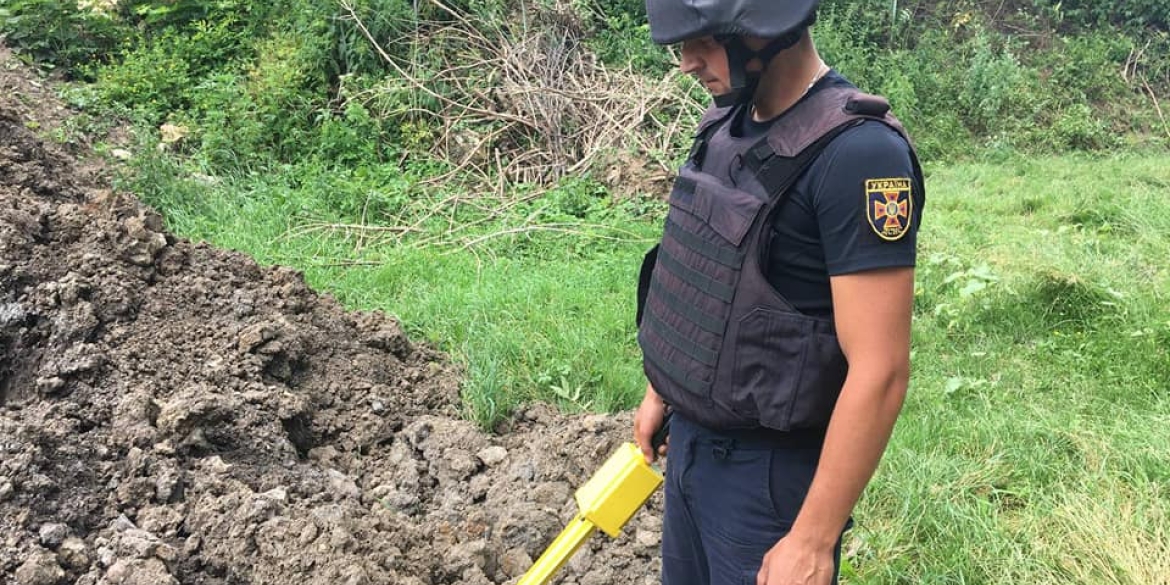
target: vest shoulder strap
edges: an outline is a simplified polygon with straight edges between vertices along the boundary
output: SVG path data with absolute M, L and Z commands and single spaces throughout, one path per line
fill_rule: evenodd
M 911 149 L 916 168 L 916 158 L 913 154 L 913 145 L 900 122 L 890 112 L 890 106 L 886 98 L 861 92 L 853 87 L 830 87 L 811 95 L 774 123 L 768 134 L 745 153 L 744 163 L 755 175 L 766 191 L 769 202 L 776 204 L 804 171 L 833 140 L 844 131 L 867 120 L 874 120 L 886 124 L 904 138 Z

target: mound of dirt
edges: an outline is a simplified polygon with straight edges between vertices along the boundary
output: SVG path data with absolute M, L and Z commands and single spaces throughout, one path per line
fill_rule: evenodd
M 23 585 L 98 584 L 477 584 L 514 582 L 575 513 L 571 494 L 629 434 L 630 416 L 564 416 L 539 405 L 517 414 L 504 435 L 489 435 L 458 416 L 457 372 L 441 353 L 408 340 L 396 321 L 380 313 L 349 313 L 328 296 L 317 295 L 293 269 L 261 267 L 244 255 L 184 241 L 166 232 L 158 215 L 131 196 L 97 189 L 68 157 L 37 139 L 5 96 L 0 96 L 0 582 Z M 657 582 L 660 504 L 656 498 L 616 542 L 596 536 L 563 571 L 559 583 L 586 585 Z

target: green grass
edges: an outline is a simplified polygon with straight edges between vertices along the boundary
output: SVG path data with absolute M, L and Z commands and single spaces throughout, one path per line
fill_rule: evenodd
M 1170 163 L 1167 155 L 1131 156 L 1103 159 L 1073 157 L 950 166 L 931 172 L 918 276 L 913 381 L 906 408 L 882 468 L 857 511 L 858 527 L 851 537 L 856 575 L 850 583 L 1073 583 L 1162 584 L 1170 582 L 1170 488 L 1170 309 L 1166 298 L 1170 290 L 1170 202 L 1165 199 Z
M 1013 159 L 930 168 L 916 291 L 913 380 L 908 402 L 882 467 L 856 512 L 857 526 L 846 541 L 850 584 L 1170 584 L 1170 268 L 1170 154 L 1156 153 L 1100 158 Z M 303 229 L 354 219 L 319 201 L 350 188 L 380 209 L 380 218 L 422 218 L 449 194 L 420 194 L 416 180 L 395 171 L 348 174 L 303 166 L 270 176 L 236 177 L 211 188 L 178 178 L 180 169 L 149 158 L 139 177 L 139 191 L 164 210 L 177 232 L 252 254 L 261 261 L 303 268 L 312 284 L 355 308 L 381 309 L 400 317 L 413 334 L 446 348 L 465 368 L 464 394 L 469 415 L 488 427 L 519 403 L 547 399 L 570 409 L 611 410 L 634 407 L 643 387 L 632 325 L 636 269 L 657 228 L 656 211 L 636 220 L 631 203 L 613 204 L 585 180 L 511 210 L 464 235 L 486 236 L 524 225 L 574 222 L 589 235 L 541 232 L 498 237 L 464 250 L 456 239 L 444 245 L 419 245 L 451 228 L 447 222 L 483 219 L 486 213 L 469 208 L 445 209 L 400 240 L 346 229 Z
M 464 396 L 474 418 L 489 425 L 521 402 L 544 399 L 572 408 L 618 409 L 627 407 L 645 386 L 639 379 L 638 354 L 628 341 L 634 333 L 630 283 L 634 278 L 640 247 L 628 246 L 615 252 L 586 257 L 573 264 L 554 260 L 541 262 L 505 257 L 479 263 L 474 257 L 427 252 L 390 251 L 380 256 L 385 264 L 371 269 L 315 273 L 312 280 L 345 290 L 378 292 L 341 294 L 342 301 L 353 300 L 355 306 L 390 307 L 417 332 L 448 348 L 466 368 Z

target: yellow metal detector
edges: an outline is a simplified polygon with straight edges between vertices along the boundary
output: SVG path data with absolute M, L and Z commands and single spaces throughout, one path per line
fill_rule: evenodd
M 579 510 L 578 514 L 551 544 L 519 581 L 516 585 L 545 585 L 595 531 L 600 529 L 611 537 L 618 537 L 622 528 L 664 481 L 661 472 L 647 464 L 642 453 L 635 444 L 628 442 L 621 445 L 589 480 L 576 491 L 575 496 Z M 651 440 L 655 453 L 664 442 L 668 431 L 671 414 L 668 412 L 661 428 Z

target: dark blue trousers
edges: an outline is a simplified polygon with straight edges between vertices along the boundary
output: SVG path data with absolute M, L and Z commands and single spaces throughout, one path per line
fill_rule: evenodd
M 662 584 L 667 585 L 755 585 L 764 554 L 788 533 L 805 498 L 819 459 L 823 434 L 783 434 L 767 430 L 718 432 L 702 427 L 676 414 L 671 425 L 668 460 L 666 464 L 665 503 L 662 549 Z M 840 539 L 833 559 L 839 564 Z

